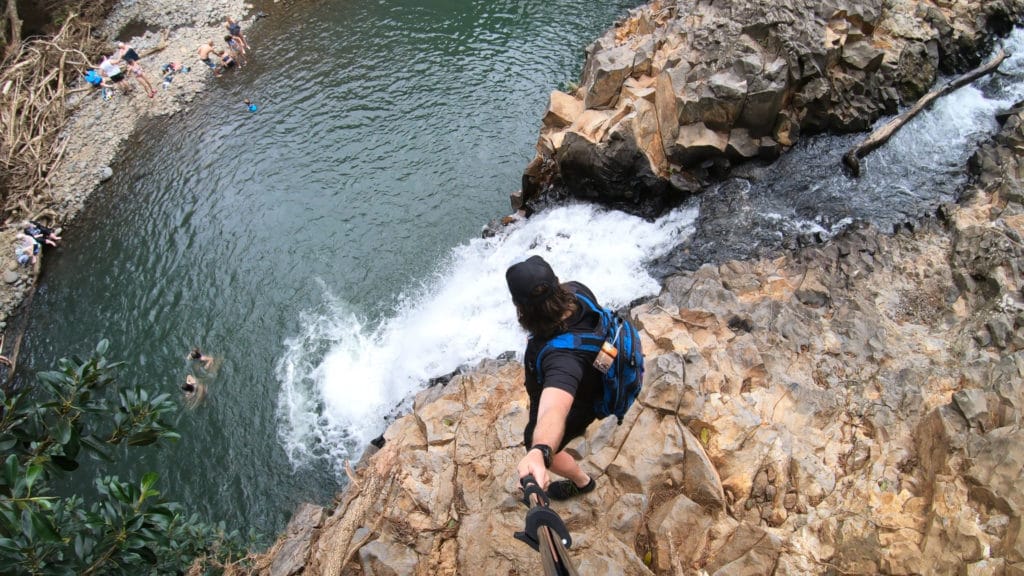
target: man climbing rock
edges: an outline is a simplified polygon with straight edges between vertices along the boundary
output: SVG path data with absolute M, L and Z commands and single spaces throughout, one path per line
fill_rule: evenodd
M 596 299 L 590 289 L 577 281 L 561 284 L 548 263 L 539 256 L 534 256 L 512 266 L 506 272 L 506 279 L 517 313 L 519 323 L 530 335 L 524 356 L 525 384 L 530 403 L 529 420 L 524 432 L 524 441 L 528 451 L 517 467 L 519 478 L 532 474 L 552 499 L 564 500 L 590 492 L 595 488 L 595 481 L 582 470 L 571 455 L 563 451 L 568 442 L 584 433 L 588 425 L 595 420 L 594 397 L 602 391 L 602 375 L 593 365 L 595 354 L 572 349 L 556 349 L 545 352 L 538 370 L 537 359 L 540 352 L 551 338 L 566 332 L 594 332 L 601 323 L 600 315 L 580 304 L 575 294 L 581 294 L 596 304 Z M 566 479 L 549 483 L 548 470 Z

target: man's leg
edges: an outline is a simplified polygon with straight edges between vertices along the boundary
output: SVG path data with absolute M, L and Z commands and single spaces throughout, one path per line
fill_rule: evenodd
M 555 500 L 565 500 L 583 495 L 594 490 L 596 486 L 595 481 L 586 474 L 578 465 L 573 457 L 561 450 L 552 459 L 551 471 L 568 479 L 551 482 L 546 489 L 548 496 Z
M 555 473 L 574 482 L 578 487 L 582 487 L 586 485 L 590 482 L 590 478 L 579 466 L 573 457 L 564 451 L 560 451 L 553 456 L 550 470 Z

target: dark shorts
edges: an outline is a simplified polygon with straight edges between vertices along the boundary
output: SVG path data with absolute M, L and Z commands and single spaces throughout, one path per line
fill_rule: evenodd
M 125 76 L 123 72 L 119 72 L 119 73 L 114 75 L 110 77 L 110 80 L 115 83 L 117 83 L 123 80 L 124 80 Z
M 140 58 L 137 52 L 133 49 L 129 49 L 124 55 L 123 59 L 125 62 L 130 64 L 139 60 Z

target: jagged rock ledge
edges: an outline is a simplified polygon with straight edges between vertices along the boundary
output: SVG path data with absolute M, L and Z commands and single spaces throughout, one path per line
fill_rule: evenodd
M 647 217 L 654 216 L 700 190 L 709 180 L 724 176 L 735 163 L 774 159 L 806 133 L 863 131 L 882 115 L 895 113 L 899 104 L 912 103 L 932 86 L 940 71 L 948 73 L 973 67 L 990 47 L 995 34 L 1006 34 L 1024 14 L 1023 0 L 812 0 L 768 1 L 655 0 L 631 13 L 588 48 L 580 85 L 573 93 L 552 92 L 538 142 L 536 155 L 524 172 L 522 189 L 512 196 L 513 209 L 529 212 L 568 196 L 600 202 Z
M 581 500 L 554 504 L 573 534 L 572 556 L 581 574 L 1024 574 L 1024 492 L 1024 431 L 1020 428 L 1024 394 L 1024 156 L 1024 115 L 1006 115 L 1001 133 L 980 147 L 969 163 L 974 179 L 961 204 L 942 206 L 941 217 L 891 236 L 861 225 L 827 243 L 771 260 L 710 265 L 668 278 L 660 295 L 630 310 L 643 333 L 648 365 L 644 391 L 621 427 L 611 419 L 596 423 L 571 446 L 598 481 L 598 489 Z M 522 368 L 517 362 L 488 360 L 473 371 L 419 394 L 413 411 L 386 430 L 387 444 L 360 467 L 332 510 L 307 506 L 260 564 L 267 574 L 540 574 L 539 556 L 511 536 L 523 526 L 525 508 L 513 497 L 527 401 L 521 385 Z

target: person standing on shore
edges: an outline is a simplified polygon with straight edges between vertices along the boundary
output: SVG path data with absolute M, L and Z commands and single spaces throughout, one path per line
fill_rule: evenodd
M 118 42 L 114 58 L 115 63 L 123 63 L 130 66 L 132 63 L 140 60 L 140 56 L 134 49 L 132 46 L 124 42 Z
M 523 434 L 527 452 L 516 467 L 520 479 L 531 474 L 552 499 L 564 500 L 591 492 L 595 487 L 595 480 L 583 471 L 573 457 L 563 450 L 569 441 L 584 434 L 589 424 L 597 418 L 594 408 L 594 400 L 603 390 L 602 374 L 593 365 L 594 355 L 571 349 L 554 349 L 544 355 L 540 366 L 536 365 L 540 353 L 551 338 L 567 332 L 593 333 L 601 324 L 601 316 L 580 303 L 577 298 L 577 292 L 596 304 L 597 300 L 589 288 L 578 282 L 561 284 L 548 263 L 541 257 L 536 255 L 507 269 L 506 280 L 516 310 L 519 323 L 530 335 L 524 356 L 525 385 L 529 399 L 529 419 Z M 549 483 L 548 469 L 566 479 Z
M 198 58 L 207 65 L 210 69 L 214 71 L 214 74 L 219 76 L 220 73 L 219 66 L 213 59 L 218 55 L 214 47 L 214 42 L 211 38 L 206 44 L 201 44 L 198 48 Z
M 137 60 L 135 60 L 128 64 L 128 70 L 132 76 L 146 91 L 149 98 L 153 98 L 155 96 L 156 92 L 149 80 L 145 77 L 145 72 Z
M 239 23 L 230 17 L 226 18 L 225 27 L 228 31 L 230 35 L 238 39 L 243 53 L 249 48 L 248 42 L 244 37 Z
M 241 43 L 235 36 L 230 35 L 226 35 L 224 39 L 233 56 L 238 63 L 240 67 L 244 67 L 247 62 L 244 49 L 242 48 Z

